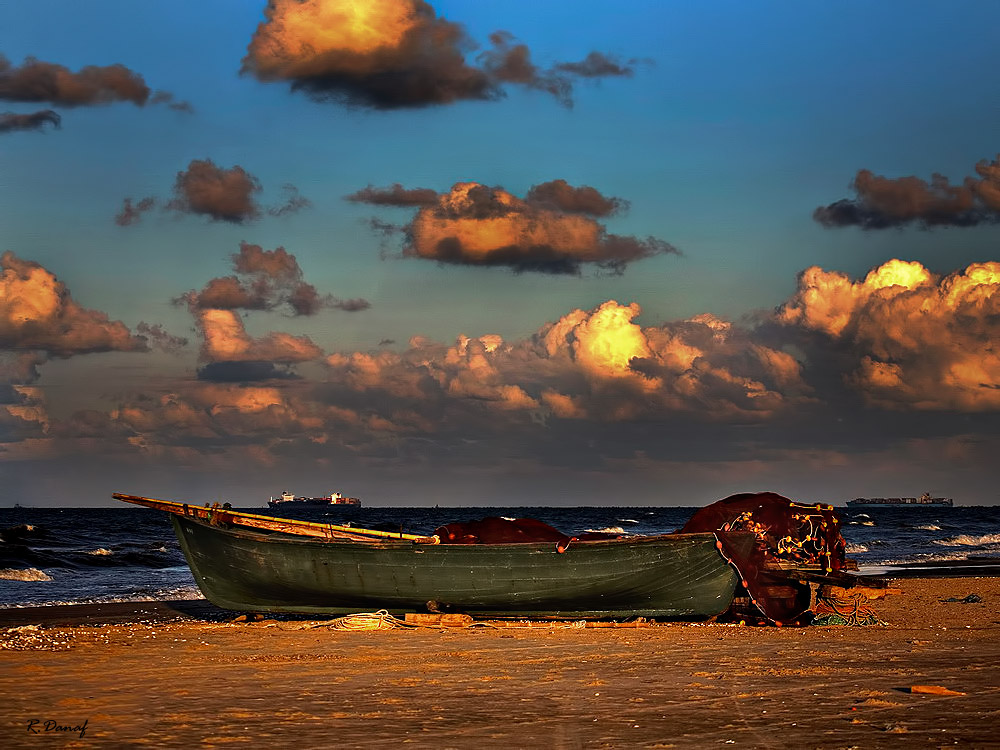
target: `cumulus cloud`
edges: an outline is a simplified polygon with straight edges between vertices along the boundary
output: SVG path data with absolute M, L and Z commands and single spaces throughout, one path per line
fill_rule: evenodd
M 380 394 L 376 401 L 428 414 L 443 407 L 453 420 L 483 412 L 519 414 L 542 420 L 553 418 L 605 422 L 662 420 L 678 414 L 696 414 L 701 418 L 736 421 L 754 421 L 767 418 L 809 397 L 793 357 L 753 341 L 748 332 L 710 315 L 644 329 L 634 322 L 640 307 L 609 301 L 590 311 L 574 310 L 523 341 L 506 342 L 499 336 L 460 337 L 451 347 L 416 338 L 405 352 L 334 354 L 327 357 L 332 382 L 353 391 Z
M 60 128 L 61 118 L 55 111 L 47 109 L 32 113 L 22 114 L 8 112 L 0 113 L 0 133 L 28 130 L 42 130 L 45 124 L 51 125 L 55 128 Z
M 462 25 L 438 17 L 432 6 L 422 0 L 388 0 L 360 4 L 347 0 L 270 0 L 265 11 L 266 20 L 259 25 L 251 41 L 241 69 L 263 81 L 286 81 L 318 101 L 332 100 L 381 109 L 440 105 L 462 100 L 496 99 L 503 95 L 502 84 L 511 83 L 546 91 L 565 104 L 571 103 L 571 76 L 594 77 L 630 75 L 635 61 L 620 63 L 601 53 L 593 52 L 580 63 L 560 63 L 544 71 L 531 62 L 529 49 L 504 31 L 491 35 L 492 47 L 478 56 L 479 65 L 470 64 L 465 55 L 476 47 Z
M 65 286 L 50 272 L 37 263 L 20 259 L 8 250 L 0 258 L 0 349 L 17 350 L 40 350 L 58 358 L 93 352 L 112 351 L 144 351 L 148 348 L 145 339 L 132 334 L 123 323 L 109 320 L 107 314 L 84 308 L 73 300 Z
M 111 414 L 77 415 L 64 429 L 90 435 L 112 435 L 144 454 L 193 462 L 256 445 L 258 464 L 282 454 L 319 458 L 341 455 L 377 462 L 398 460 L 485 461 L 498 452 L 524 460 L 525 467 L 666 466 L 694 459 L 706 467 L 731 460 L 745 471 L 767 472 L 770 465 L 854 464 L 844 450 L 890 450 L 904 456 L 912 434 L 947 437 L 955 424 L 963 435 L 1000 410 L 1000 364 L 996 355 L 1000 265 L 984 262 L 940 277 L 918 264 L 892 260 L 857 282 L 840 273 L 812 267 L 802 274 L 797 292 L 773 313 L 740 325 L 708 313 L 651 325 L 640 324 L 640 306 L 609 300 L 590 309 L 571 310 L 525 337 L 506 339 L 496 334 L 462 335 L 448 345 L 417 336 L 399 350 L 382 347 L 324 355 L 308 338 L 276 333 L 255 338 L 247 333 L 237 309 L 192 308 L 203 343 L 197 380 L 188 379 L 166 394 L 128 398 Z M 294 276 L 294 266 L 280 254 L 243 253 L 236 265 L 242 272 L 265 270 L 270 277 Z M 53 428 L 8 413 L 9 429 L 52 434 Z M 8 360 L 12 384 L 30 384 L 32 362 Z M 0 390 L 0 403 L 16 408 L 37 406 L 21 390 Z M 295 369 L 302 362 L 325 363 L 325 378 L 301 375 Z M 838 387 L 817 376 L 832 371 Z M 866 397 L 843 399 L 852 388 Z M 788 451 L 789 442 L 808 447 Z M 888 421 L 884 409 L 898 410 Z
M 264 190 L 258 178 L 237 165 L 227 169 L 217 165 L 210 159 L 193 159 L 186 169 L 177 173 L 174 186 L 174 197 L 163 205 L 164 209 L 179 213 L 206 216 L 211 220 L 240 224 L 250 223 L 265 213 L 279 217 L 290 215 L 310 206 L 311 202 L 299 193 L 295 185 L 287 184 L 281 186 L 286 195 L 283 203 L 267 208 L 258 203 L 258 196 Z M 159 203 L 155 197 L 146 197 L 134 203 L 132 198 L 125 198 L 120 212 L 114 217 L 118 226 L 129 226 L 136 223 Z
M 255 310 L 272 310 L 284 305 L 295 316 L 314 315 L 324 308 L 330 307 L 352 312 L 366 309 L 371 305 L 364 299 L 343 300 L 319 294 L 314 286 L 305 282 L 296 258 L 282 247 L 268 251 L 257 245 L 241 242 L 239 252 L 231 256 L 236 275 L 212 278 L 200 292 L 189 292 L 180 299 L 194 309 Z
M 966 177 L 962 184 L 954 185 L 944 176 L 935 173 L 929 182 L 914 176 L 895 178 L 882 177 L 864 169 L 858 172 L 851 186 L 857 197 L 853 199 L 843 199 L 815 210 L 814 219 L 826 227 L 858 226 L 867 230 L 891 228 L 914 224 L 924 228 L 939 226 L 971 226 L 984 223 L 994 223 L 1000 220 L 1000 155 L 991 162 L 982 160 L 974 167 L 978 177 Z
M 245 444 L 252 437 L 265 440 L 321 432 L 324 424 L 334 421 L 328 414 L 326 420 L 313 413 L 313 407 L 299 402 L 293 394 L 279 387 L 259 385 L 245 386 L 228 383 L 203 383 L 182 391 L 171 392 L 158 397 L 133 399 L 123 403 L 109 415 L 109 424 L 104 430 L 116 429 L 123 432 L 132 446 L 141 451 L 155 454 L 165 447 Z M 260 450 L 257 456 L 265 461 L 270 459 L 265 450 Z
M 594 188 L 589 186 L 573 187 L 562 178 L 532 186 L 524 200 L 529 204 L 572 213 L 581 213 L 599 217 L 615 215 L 628 209 L 628 202 L 616 197 L 606 197 Z
M 200 358 L 207 362 L 232 362 L 265 361 L 287 364 L 315 360 L 322 356 L 322 351 L 306 336 L 295 336 L 281 332 L 272 332 L 260 338 L 253 338 L 247 332 L 240 316 L 232 310 L 220 309 L 201 309 L 195 311 L 196 325 L 203 339 Z
M 167 208 L 178 212 L 204 215 L 213 220 L 240 224 L 255 219 L 260 215 L 260 208 L 255 199 L 255 195 L 261 192 L 262 188 L 258 179 L 237 165 L 229 169 L 218 167 L 211 159 L 199 160 L 190 161 L 187 170 L 177 173 L 174 189 L 174 199 L 167 204 Z
M 74 73 L 64 66 L 27 57 L 20 67 L 13 66 L 7 58 L 0 54 L 0 100 L 27 102 L 46 102 L 67 107 L 101 105 L 117 102 L 130 102 L 138 106 L 163 103 L 181 109 L 191 110 L 189 104 L 176 101 L 170 92 L 152 92 L 140 74 L 120 64 L 105 66 L 86 66 Z
M 844 362 L 846 381 L 864 395 L 869 404 L 885 408 L 917 410 L 994 411 L 1000 409 L 1000 354 L 995 345 L 1000 339 L 1000 262 L 977 263 L 940 277 L 918 263 L 892 260 L 872 270 L 863 280 L 853 281 L 845 274 L 813 267 L 802 273 L 797 292 L 776 314 L 781 323 L 819 335 L 823 346 L 833 343 Z
M 619 198 L 607 198 L 590 186 L 574 187 L 561 180 L 535 185 L 523 200 L 499 187 L 491 187 L 472 182 L 456 183 L 448 193 L 438 195 L 434 201 L 420 189 L 420 202 L 409 203 L 419 208 L 412 222 L 397 230 L 405 236 L 403 255 L 447 263 L 507 267 L 519 272 L 534 271 L 557 274 L 577 274 L 585 263 L 612 273 L 622 273 L 629 263 L 659 254 L 679 253 L 673 246 L 656 238 L 640 238 L 610 234 L 595 217 L 609 216 L 624 209 L 627 204 Z M 351 200 L 371 202 L 377 205 L 403 205 L 413 192 L 395 186 L 382 190 L 369 187 L 351 196 Z M 381 231 L 388 236 L 392 230 L 391 226 Z
M 197 374 L 200 380 L 223 382 L 246 382 L 258 380 L 289 380 L 297 377 L 290 367 L 295 364 L 320 359 L 324 352 L 307 336 L 298 336 L 276 331 L 255 339 L 247 332 L 239 311 L 268 311 L 283 308 L 296 317 L 314 315 L 326 307 L 352 312 L 366 309 L 371 305 L 364 299 L 339 299 L 330 295 L 320 295 L 314 286 L 305 282 L 296 258 L 282 247 L 267 251 L 258 245 L 241 242 L 239 252 L 232 255 L 234 275 L 212 278 L 200 292 L 191 291 L 174 301 L 186 304 L 194 317 L 197 329 L 202 339 L 200 358 L 204 365 Z

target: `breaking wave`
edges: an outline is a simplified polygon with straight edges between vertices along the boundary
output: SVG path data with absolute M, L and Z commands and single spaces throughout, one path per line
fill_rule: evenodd
M 603 528 L 597 529 L 586 529 L 585 531 L 588 533 L 598 533 L 619 534 L 623 534 L 625 533 L 624 529 L 620 526 L 608 526 Z
M 943 546 L 979 546 L 996 545 L 1000 544 L 1000 534 L 995 533 L 978 536 L 963 534 L 948 539 L 940 540 L 934 540 L 932 543 Z
M 5 568 L 0 570 L 0 579 L 5 580 L 32 582 L 51 581 L 53 579 L 43 571 L 36 568 L 20 569 Z
M 55 606 L 66 605 L 141 602 L 167 600 L 204 600 L 204 596 L 196 586 L 181 586 L 149 591 L 139 591 L 132 594 L 96 596 L 43 601 L 22 602 L 6 604 L 0 602 L 0 609 L 15 609 L 34 606 Z

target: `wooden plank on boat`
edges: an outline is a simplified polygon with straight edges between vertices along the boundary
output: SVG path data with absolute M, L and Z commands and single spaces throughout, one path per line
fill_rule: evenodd
M 470 615 L 457 613 L 448 613 L 444 614 L 432 613 L 405 613 L 404 621 L 408 624 L 420 626 L 443 627 L 469 627 L 474 621 Z
M 117 493 L 112 494 L 115 499 L 170 513 L 204 520 L 217 525 L 225 524 L 330 540 L 370 541 L 382 539 L 403 540 L 419 544 L 437 544 L 440 540 L 435 536 L 425 536 L 375 530 L 293 519 L 284 519 L 237 511 L 216 505 L 212 507 Z

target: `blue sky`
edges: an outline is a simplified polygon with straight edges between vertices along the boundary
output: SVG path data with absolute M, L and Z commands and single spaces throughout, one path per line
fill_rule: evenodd
M 378 504 L 596 503 L 700 505 L 728 492 L 768 489 L 805 499 L 838 502 L 858 494 L 948 494 L 973 505 L 998 501 L 984 457 L 997 443 L 996 282 L 991 281 L 998 232 L 987 188 L 968 188 L 979 218 L 934 219 L 898 206 L 928 194 L 934 173 L 956 187 L 997 156 L 996 7 L 987 3 L 760 3 L 432 2 L 436 20 L 459 24 L 478 50 L 463 48 L 466 70 L 483 71 L 491 33 L 503 29 L 526 47 L 539 75 L 598 51 L 630 74 L 562 77 L 572 88 L 571 108 L 539 88 L 491 74 L 498 97 L 380 107 L 346 96 L 341 73 L 274 80 L 239 70 L 265 18 L 265 3 L 41 2 L 0 4 L 0 49 L 13 81 L 29 57 L 77 75 L 85 66 L 123 65 L 173 102 L 78 104 L 24 97 L 0 75 L 0 116 L 56 111 L 62 124 L 0 129 L 0 249 L 55 276 L 78 307 L 124 325 L 132 339 L 81 345 L 72 327 L 94 322 L 79 312 L 62 315 L 62 343 L 30 333 L 23 318 L 0 320 L 6 396 L 0 400 L 0 469 L 10 490 L 49 504 L 101 504 L 112 490 L 255 503 L 283 489 L 315 494 L 339 489 Z M 540 246 L 506 248 L 508 261 L 475 259 L 474 242 L 445 257 L 440 237 L 481 226 L 480 218 L 433 219 L 435 205 L 345 201 L 366 186 L 384 190 L 397 182 L 404 189 L 428 188 L 443 202 L 457 183 L 476 183 L 497 200 L 525 201 L 516 216 L 561 237 L 579 224 L 625 240 L 641 256 L 610 268 L 586 259 L 580 246 L 544 245 L 571 267 L 532 265 Z M 272 283 L 267 300 L 219 308 L 241 320 L 243 343 L 278 333 L 309 340 L 310 354 L 260 343 L 238 351 L 206 343 L 223 325 L 200 290 L 234 273 L 243 284 Z M 257 181 L 253 212 L 222 218 L 215 207 L 199 211 L 174 185 L 198 161 L 209 161 L 218 177 L 238 168 Z M 323 304 L 295 315 L 279 288 L 291 278 L 233 270 L 242 243 L 292 254 L 296 282 L 312 286 Z M 529 189 L 558 180 L 628 204 L 606 216 L 531 204 Z M 821 320 L 833 307 L 828 275 L 809 297 L 799 275 L 812 266 L 857 282 L 846 329 Z M 893 286 L 862 285 L 867 273 L 895 259 L 920 264 L 930 276 Z M 843 199 L 885 227 L 825 226 L 812 213 Z M 956 280 L 976 277 L 967 305 L 934 312 Z M 126 198 L 156 204 L 126 227 L 115 223 Z M 544 348 L 545 333 L 576 311 L 572 333 Z M 859 169 L 887 179 L 868 194 L 851 187 Z M 159 347 L 139 324 L 188 341 Z M 11 261 L 7 298 L 27 271 Z M 272 216 L 295 193 L 309 205 Z M 929 316 L 935 321 L 924 337 L 906 332 Z M 323 101 L 309 95 L 310 80 L 331 94 Z M 971 350 L 984 352 L 978 365 L 958 356 Z M 163 404 L 185 405 L 183 420 Z M 372 218 L 396 231 L 374 232 Z

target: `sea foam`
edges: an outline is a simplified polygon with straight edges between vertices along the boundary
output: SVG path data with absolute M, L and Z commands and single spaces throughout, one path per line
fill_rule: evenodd
M 5 568 L 0 570 L 0 579 L 6 580 L 32 582 L 49 581 L 54 580 L 44 572 L 36 568 L 20 569 Z
M 985 546 L 989 545 L 1000 544 L 1000 534 L 988 534 L 977 536 L 962 534 L 949 539 L 939 540 L 934 540 L 932 543 L 943 546 Z

